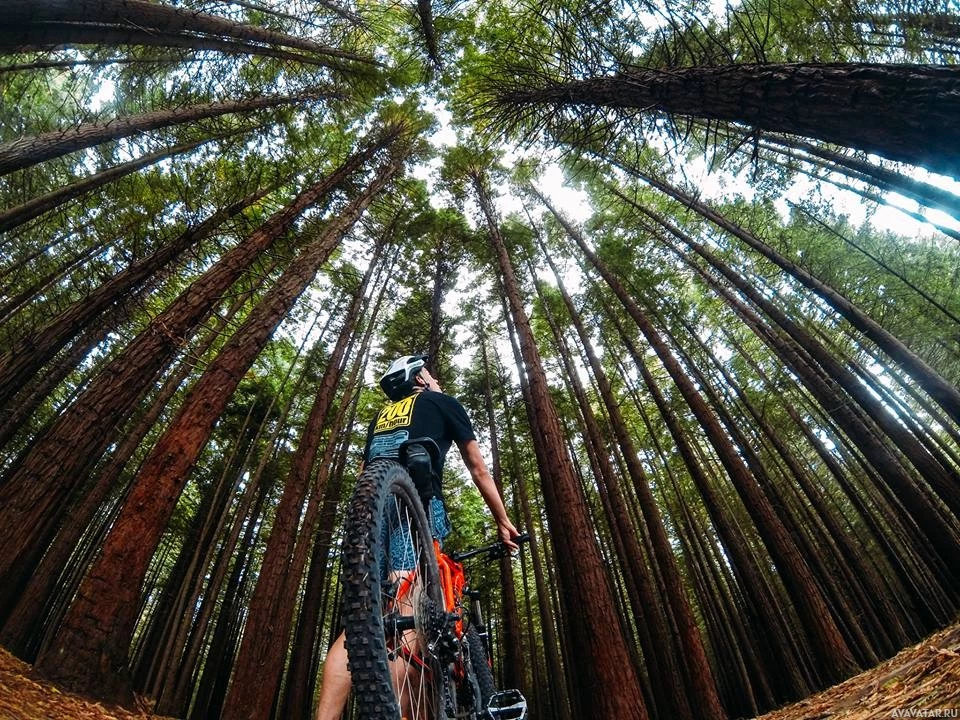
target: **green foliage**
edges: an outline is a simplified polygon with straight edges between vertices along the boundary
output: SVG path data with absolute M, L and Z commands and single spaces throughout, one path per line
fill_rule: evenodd
M 794 173 L 747 151 L 741 131 L 622 116 L 601 108 L 510 105 L 508 92 L 617 73 L 626 66 L 669 68 L 711 64 L 806 61 L 929 61 L 939 47 L 944 65 L 956 60 L 932 7 L 913 10 L 898 3 L 813 3 L 796 0 L 748 0 L 712 17 L 709 2 L 650 4 L 559 0 L 549 3 L 433 4 L 442 67 L 431 66 L 422 43 L 422 26 L 411 5 L 361 3 L 352 18 L 318 4 L 298 4 L 296 16 L 231 4 L 225 14 L 373 57 L 377 64 L 333 60 L 321 65 L 211 51 L 102 47 L 4 56 L 6 64 L 57 61 L 65 65 L 0 72 L 0 142 L 154 110 L 179 111 L 197 103 L 334 86 L 344 97 L 232 115 L 151 131 L 17 171 L 0 186 L 0 206 L 10 207 L 135 157 L 196 139 L 206 142 L 97 189 L 9 232 L 0 246 L 0 351 L 5 351 L 182 233 L 259 187 L 273 190 L 86 326 L 94 343 L 44 395 L 2 450 L 5 468 L 14 466 L 18 457 L 117 353 L 230 250 L 370 138 L 392 128 L 403 128 L 395 150 L 407 158 L 402 176 L 366 211 L 240 382 L 208 440 L 177 505 L 156 562 L 161 585 L 221 478 L 234 488 L 223 516 L 232 520 L 248 483 L 264 483 L 266 503 L 243 520 L 260 532 L 250 554 L 249 577 L 255 578 L 300 429 L 374 248 L 382 249 L 343 370 L 336 408 L 352 409 L 343 427 L 324 426 L 324 441 L 348 440 L 337 520 L 332 526 L 334 553 L 369 422 L 384 401 L 375 381 L 390 358 L 428 349 L 432 322 L 441 342 L 435 361 L 445 388 L 466 405 L 487 456 L 490 435 L 497 437 L 509 511 L 519 526 L 521 482 L 530 502 L 532 530 L 549 539 L 532 439 L 509 334 L 480 188 L 495 206 L 522 197 L 525 213 L 493 218 L 510 255 L 569 448 L 581 472 L 598 542 L 618 583 L 624 576 L 580 418 L 547 316 L 557 321 L 605 438 L 614 434 L 545 256 L 555 260 L 593 344 L 657 497 L 679 558 L 687 512 L 723 564 L 726 548 L 637 364 L 648 369 L 728 510 L 746 534 L 776 593 L 783 593 L 760 536 L 697 419 L 614 295 L 588 264 L 562 224 L 528 190 L 557 152 L 568 175 L 589 194 L 596 212 L 577 229 L 688 366 L 700 369 L 785 489 L 790 480 L 745 402 L 749 402 L 824 487 L 823 493 L 858 532 L 874 522 L 833 478 L 804 428 L 823 439 L 852 483 L 870 480 L 841 433 L 785 364 L 702 276 L 719 277 L 672 232 L 637 207 L 649 209 L 711 251 L 844 360 L 872 371 L 888 360 L 801 284 L 708 221 L 631 177 L 643 171 L 689 187 L 706 152 L 717 170 L 749 174 L 750 197 L 726 194 L 714 207 L 845 296 L 956 384 L 960 381 L 960 249 L 936 237 L 904 238 L 807 202 L 784 218 L 781 198 Z M 187 376 L 126 466 L 129 482 L 196 380 L 302 248 L 370 178 L 384 151 L 308 211 L 224 293 L 193 335 L 178 339 Z M 447 549 L 462 549 L 492 541 L 490 513 L 455 460 L 445 483 L 455 528 Z M 950 438 L 885 367 L 875 371 L 935 446 L 957 450 Z M 459 144 L 438 149 L 429 139 L 441 128 L 428 108 L 438 98 L 449 103 Z M 528 162 L 502 144 L 504 128 L 510 141 L 541 142 Z M 473 568 L 474 583 L 497 593 L 496 568 Z M 145 411 L 172 367 L 160 374 L 129 423 Z M 706 599 L 736 608 L 741 588 L 731 579 L 732 595 Z M 700 586 L 690 591 L 698 618 L 705 618 Z M 527 596 L 553 610 L 551 597 L 536 597 L 529 576 Z M 333 573 L 325 625 L 333 629 Z M 345 381 L 355 361 L 361 366 L 356 388 Z M 488 427 L 486 392 L 493 396 L 493 428 Z M 628 629 L 637 622 L 619 597 Z M 620 330 L 639 348 L 634 358 Z M 688 584 L 696 576 L 682 556 Z

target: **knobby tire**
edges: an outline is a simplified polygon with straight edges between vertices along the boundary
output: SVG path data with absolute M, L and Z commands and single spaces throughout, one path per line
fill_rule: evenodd
M 352 684 L 351 717 L 361 720 L 400 720 L 401 709 L 391 670 L 408 665 L 417 669 L 405 675 L 399 694 L 412 709 L 410 714 L 423 720 L 438 720 L 445 717 L 442 700 L 442 672 L 425 647 L 436 640 L 433 636 L 443 605 L 437 566 L 428 522 L 416 490 L 405 469 L 394 461 L 380 459 L 371 462 L 358 480 L 346 522 L 343 553 L 344 573 L 344 621 Z M 397 532 L 398 523 L 410 531 L 400 530 L 400 537 L 416 563 L 413 586 L 396 603 L 397 579 L 409 571 L 393 569 L 388 537 Z M 398 617 L 408 625 L 412 615 L 415 629 L 390 631 Z
M 466 633 L 472 669 L 476 679 L 480 694 L 479 702 L 481 714 L 488 705 L 490 698 L 496 690 L 493 676 L 484 642 L 475 627 L 470 626 Z

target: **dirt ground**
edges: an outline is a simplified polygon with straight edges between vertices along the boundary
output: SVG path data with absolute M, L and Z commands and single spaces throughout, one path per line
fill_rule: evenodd
M 912 647 L 907 648 L 883 663 L 842 683 L 794 704 L 764 715 L 756 720 L 819 720 L 823 719 L 864 720 L 877 720 L 884 718 L 960 718 L 960 625 L 953 625 Z
M 877 720 L 884 718 L 960 718 L 960 625 L 954 625 L 897 654 L 880 665 L 812 697 L 763 716 L 756 720 Z M 0 648 L 0 720 L 160 720 L 160 716 L 152 715 L 147 707 L 135 712 L 101 704 L 57 689 L 35 677 L 30 667 Z
M 13 656 L 4 649 L 0 647 L 0 720 L 144 720 L 151 718 L 161 720 L 160 716 L 153 715 L 146 709 L 135 712 L 101 704 L 71 693 L 62 692 L 52 685 L 38 679 L 33 673 L 31 667 Z

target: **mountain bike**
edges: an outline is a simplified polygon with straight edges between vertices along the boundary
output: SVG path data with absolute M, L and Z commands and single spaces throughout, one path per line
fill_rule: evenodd
M 507 551 L 501 543 L 452 556 L 443 552 L 431 532 L 431 524 L 406 465 L 391 459 L 377 458 L 370 462 L 358 480 L 347 516 L 344 541 L 344 622 L 352 685 L 350 717 L 362 720 L 440 720 L 488 718 L 487 704 L 495 692 L 478 596 L 467 588 L 461 560 L 483 553 L 493 555 Z

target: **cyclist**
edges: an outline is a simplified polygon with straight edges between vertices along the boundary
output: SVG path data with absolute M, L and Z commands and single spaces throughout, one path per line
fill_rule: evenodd
M 405 440 L 427 437 L 433 439 L 440 448 L 439 466 L 435 469 L 439 478 L 446 453 L 452 444 L 456 444 L 472 479 L 496 521 L 499 539 L 512 551 L 519 548 L 513 540 L 519 533 L 507 515 L 505 507 L 480 451 L 471 423 L 462 405 L 453 397 L 443 393 L 439 384 L 426 368 L 427 355 L 406 355 L 392 362 L 380 380 L 380 386 L 391 402 L 381 409 L 370 425 L 364 454 L 364 465 L 376 457 L 398 457 L 400 447 Z M 325 661 L 316 720 L 339 720 L 345 707 L 351 684 L 343 632 L 330 649 Z M 441 493 L 430 498 L 430 514 L 434 536 L 441 541 L 451 530 Z

